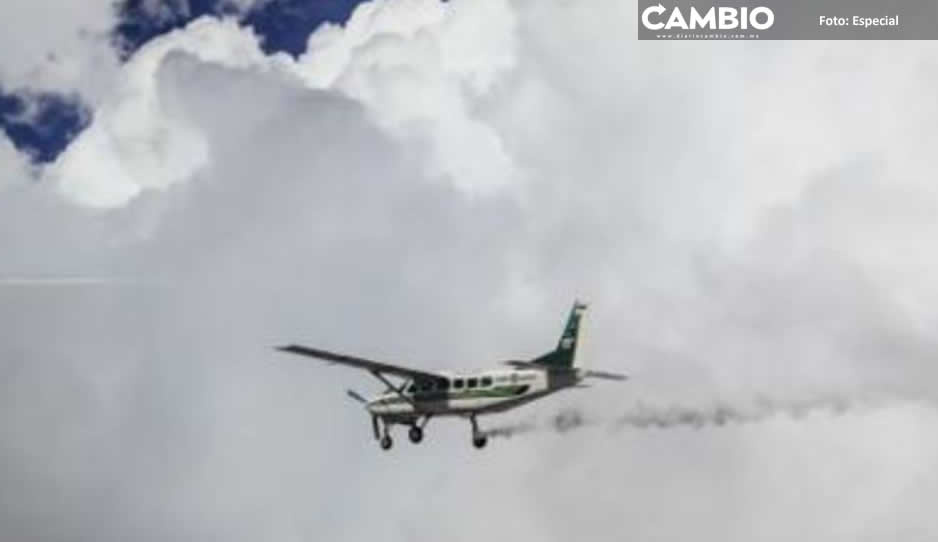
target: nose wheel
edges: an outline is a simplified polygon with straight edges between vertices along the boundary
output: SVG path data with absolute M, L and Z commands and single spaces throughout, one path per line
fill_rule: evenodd
M 470 420 L 472 427 L 472 441 L 474 448 L 481 449 L 485 447 L 487 443 L 487 437 L 484 432 L 480 431 L 477 423 L 475 415 L 471 415 Z

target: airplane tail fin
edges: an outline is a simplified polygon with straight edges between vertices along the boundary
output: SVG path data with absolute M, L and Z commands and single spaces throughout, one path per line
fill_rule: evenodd
M 575 301 L 569 315 L 562 335 L 555 350 L 547 353 L 535 359 L 530 363 L 553 369 L 569 369 L 574 366 L 576 351 L 579 339 L 579 334 L 581 319 L 587 308 L 586 304 L 579 301 Z

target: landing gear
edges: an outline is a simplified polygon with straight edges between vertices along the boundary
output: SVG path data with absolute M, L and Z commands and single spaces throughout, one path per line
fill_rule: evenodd
M 429 421 L 432 415 L 428 414 L 423 417 L 422 424 L 419 418 L 412 420 L 408 435 L 409 438 L 412 443 L 417 444 L 421 442 L 424 436 L 423 429 Z
M 392 445 L 393 445 L 393 441 L 389 434 L 385 434 L 380 440 L 380 445 L 382 449 L 386 451 L 391 449 Z
M 487 443 L 487 437 L 484 432 L 480 431 L 476 420 L 476 416 L 474 414 L 470 416 L 470 420 L 472 427 L 472 442 L 474 447 L 478 449 L 482 449 Z
M 381 430 L 379 420 L 377 416 L 373 416 L 372 421 L 374 436 L 379 442 L 381 449 L 386 451 L 391 449 L 393 445 L 393 441 L 389 433 L 389 425 L 391 425 L 384 420 L 383 427 L 383 433 Z

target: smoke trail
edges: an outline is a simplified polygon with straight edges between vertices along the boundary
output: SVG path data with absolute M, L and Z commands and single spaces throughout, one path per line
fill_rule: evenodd
M 587 419 L 585 415 L 578 409 L 574 408 L 567 408 L 559 412 L 550 418 L 549 423 L 551 429 L 559 433 L 565 433 L 595 423 Z
M 877 404 L 871 400 L 849 399 L 841 397 L 823 397 L 809 399 L 784 401 L 767 398 L 759 398 L 749 404 L 736 405 L 720 402 L 704 407 L 691 407 L 674 405 L 662 408 L 651 406 L 641 402 L 637 403 L 635 407 L 616 418 L 614 425 L 617 428 L 629 427 L 642 429 L 647 428 L 669 428 L 679 426 L 687 426 L 696 428 L 760 422 L 783 414 L 798 419 L 817 411 L 825 411 L 834 415 L 840 415 L 850 410 L 865 406 L 870 407 Z
M 760 397 L 748 402 L 733 404 L 721 401 L 705 406 L 688 406 L 680 405 L 658 406 L 639 401 L 634 407 L 617 416 L 606 418 L 587 417 L 582 410 L 574 407 L 561 410 L 539 423 L 533 419 L 495 427 L 485 432 L 489 436 L 506 438 L 527 433 L 548 431 L 562 434 L 592 425 L 605 425 L 615 430 L 626 429 L 665 429 L 679 427 L 690 427 L 698 429 L 735 424 L 756 423 L 780 416 L 800 419 L 812 413 L 819 412 L 837 416 L 851 411 L 885 406 L 885 399 L 861 398 L 848 398 L 837 396 L 826 396 L 794 400 L 782 400 L 765 397 Z
M 485 431 L 486 436 L 498 438 L 507 438 L 531 432 L 548 430 L 560 433 L 565 433 L 596 422 L 587 418 L 578 408 L 566 408 L 549 417 L 545 424 L 539 424 L 533 419 L 494 427 Z
M 512 424 L 498 426 L 485 430 L 484 432 L 486 436 L 494 438 L 508 438 L 537 430 L 538 428 L 534 422 L 530 421 L 524 421 Z

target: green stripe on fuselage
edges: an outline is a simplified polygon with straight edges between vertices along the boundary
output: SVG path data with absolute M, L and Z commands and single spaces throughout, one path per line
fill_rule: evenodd
M 385 397 L 379 400 L 379 404 L 386 405 L 396 404 L 406 402 L 410 399 L 416 403 L 427 402 L 450 401 L 464 399 L 487 398 L 504 398 L 522 394 L 531 386 L 524 384 L 523 385 L 503 386 L 485 389 L 475 389 L 431 392 L 427 393 L 420 393 L 410 396 L 406 399 L 397 395 Z

